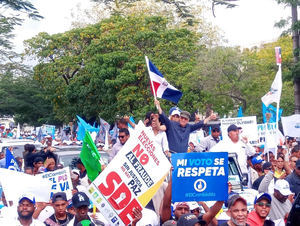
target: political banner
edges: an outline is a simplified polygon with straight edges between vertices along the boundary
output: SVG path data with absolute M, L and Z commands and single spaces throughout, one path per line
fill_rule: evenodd
M 46 180 L 40 177 L 31 175 L 16 171 L 7 169 L 0 169 L 0 182 L 2 186 L 4 193 L 5 191 L 6 200 L 11 201 L 17 203 L 19 198 L 24 194 L 30 193 L 35 195 L 36 202 L 49 202 L 52 184 L 49 180 Z
M 296 137 L 300 137 L 300 114 L 296 114 L 286 117 L 282 117 L 282 123 L 284 134 L 285 136 Z
M 172 202 L 193 201 L 210 201 L 219 200 L 217 201 L 227 200 L 228 192 L 228 152 L 216 152 L 214 153 L 205 152 L 201 153 L 183 153 L 173 154 L 171 157 L 174 170 L 172 174 Z
M 36 175 L 36 177 L 40 177 L 40 178 L 49 180 L 51 183 L 51 191 L 48 195 L 50 200 L 51 196 L 52 198 L 53 193 L 61 192 L 65 192 L 68 200 L 72 198 L 72 191 L 73 187 L 70 174 L 70 170 L 69 167 L 66 167 L 62 169 L 44 173 Z
M 265 145 L 266 141 L 266 136 L 268 136 L 268 135 L 276 137 L 276 132 L 277 128 L 276 123 L 270 123 L 266 124 L 259 124 L 257 125 L 258 135 L 258 145 Z
M 248 142 L 252 145 L 256 145 L 258 143 L 258 139 L 257 122 L 256 116 L 248 116 L 246 117 L 230 118 L 226 118 L 220 119 L 221 123 L 221 127 L 222 135 L 223 139 L 225 140 L 229 139 L 227 131 L 227 129 L 231 124 L 235 124 L 238 127 L 242 127 L 240 137 L 246 137 L 248 138 Z
M 133 218 L 132 210 L 135 208 L 142 210 L 148 203 L 159 188 L 163 182 L 171 167 L 170 163 L 161 150 L 161 147 L 155 141 L 154 135 L 149 132 L 142 122 L 138 124 L 130 135 L 130 137 L 122 148 L 105 169 L 92 183 L 88 188 L 88 194 L 90 198 L 111 225 L 129 225 Z

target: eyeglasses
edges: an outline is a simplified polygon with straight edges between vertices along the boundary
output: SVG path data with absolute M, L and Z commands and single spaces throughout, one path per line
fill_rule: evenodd
M 215 130 L 212 130 L 212 132 L 219 132 L 221 131 L 217 129 L 213 129 Z
M 122 139 L 126 136 L 118 136 L 119 140 L 121 137 Z
M 265 206 L 266 207 L 271 207 L 271 204 L 270 203 L 258 202 L 257 205 L 261 207 Z
M 181 116 L 180 119 L 189 120 L 186 118 Z

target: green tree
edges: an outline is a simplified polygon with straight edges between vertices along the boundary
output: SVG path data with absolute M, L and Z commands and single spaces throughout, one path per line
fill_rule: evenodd
M 21 124 L 26 123 L 35 126 L 39 126 L 45 123 L 52 124 L 62 124 L 59 120 L 54 119 L 52 107 L 51 102 L 47 101 L 44 96 L 41 88 L 37 81 L 32 78 L 34 77 L 30 75 L 14 77 L 12 73 L 7 72 L 6 74 L 0 76 L 0 93 L 1 97 L 0 104 L 0 115 L 9 115 L 14 116 L 15 121 Z
M 300 36 L 299 38 L 300 24 L 298 18 L 298 6 L 300 6 L 300 1 L 298 0 L 275 0 L 280 4 L 284 4 L 291 7 L 291 23 L 292 21 L 291 28 L 287 30 L 292 33 L 294 62 L 294 66 L 293 67 L 292 72 L 294 87 L 294 94 L 295 112 L 296 114 L 300 114 L 300 63 L 299 59 L 300 55 Z M 289 24 L 285 21 L 281 21 L 281 25 L 286 25 Z
M 24 71 L 24 66 L 18 63 L 17 64 L 15 59 L 20 56 L 12 50 L 12 45 L 11 41 L 14 36 L 13 32 L 16 26 L 21 25 L 24 19 L 24 16 L 27 16 L 32 19 L 40 19 L 42 18 L 37 11 L 33 4 L 26 0 L 13 0 L 15 1 L 7 0 L 2 0 L 0 3 L 0 8 L 2 12 L 0 15 L 0 73 L 5 73 L 6 69 L 11 71 L 13 69 L 17 71 Z
M 77 114 L 92 117 L 100 114 L 103 118 L 113 121 L 116 114 L 130 113 L 141 119 L 147 111 L 153 108 L 153 99 L 149 87 L 149 79 L 146 68 L 144 57 L 146 55 L 154 62 L 166 77 L 169 82 L 181 89 L 181 79 L 187 74 L 192 73 L 196 54 L 199 48 L 198 43 L 200 36 L 193 32 L 183 28 L 172 29 L 167 27 L 168 19 L 157 16 L 135 16 L 124 17 L 116 16 L 85 28 L 75 29 L 62 34 L 50 35 L 43 33 L 27 41 L 27 53 L 34 56 L 39 60 L 39 64 L 34 68 L 34 75 L 43 87 L 54 105 L 55 113 L 66 121 L 70 120 Z M 182 104 L 189 102 L 188 98 L 183 100 Z

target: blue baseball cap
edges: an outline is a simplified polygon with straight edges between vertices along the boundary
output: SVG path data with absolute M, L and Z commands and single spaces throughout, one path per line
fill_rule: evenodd
M 261 164 L 263 161 L 261 157 L 262 156 L 255 156 L 257 157 L 253 157 L 251 161 L 253 165 L 257 164 Z
M 255 197 L 254 204 L 255 204 L 260 201 L 264 199 L 268 200 L 269 203 L 271 203 L 272 199 L 270 195 L 267 193 L 260 193 Z

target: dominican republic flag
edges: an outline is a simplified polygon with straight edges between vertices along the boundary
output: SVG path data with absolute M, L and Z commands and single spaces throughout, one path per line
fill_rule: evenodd
M 169 84 L 161 73 L 151 61 L 146 56 L 146 57 L 145 57 L 151 82 L 151 88 L 154 95 L 156 97 L 162 98 L 173 102 L 177 104 L 180 99 L 182 96 L 182 92 L 180 91 L 170 84 Z

